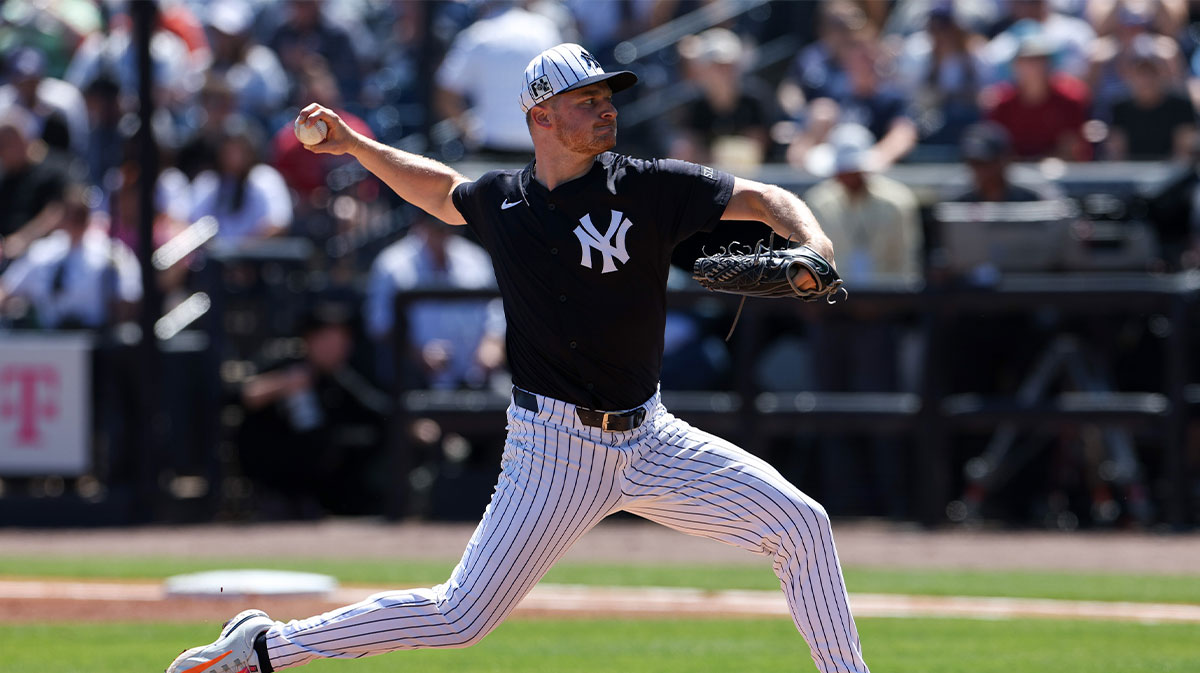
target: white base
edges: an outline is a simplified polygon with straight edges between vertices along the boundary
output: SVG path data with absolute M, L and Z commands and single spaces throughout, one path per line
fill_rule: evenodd
M 222 570 L 172 576 L 165 581 L 166 595 L 174 597 L 233 598 L 244 598 L 249 596 L 296 597 L 329 597 L 338 587 L 337 580 L 331 576 L 311 573 L 271 570 L 244 569 L 240 570 Z

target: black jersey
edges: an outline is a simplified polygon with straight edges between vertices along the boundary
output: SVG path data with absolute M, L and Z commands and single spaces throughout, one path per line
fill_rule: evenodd
M 587 174 L 549 190 L 532 178 L 533 164 L 521 170 L 491 171 L 472 183 L 461 184 L 452 194 L 455 205 L 492 258 L 508 322 L 507 349 L 515 386 L 592 409 L 621 410 L 639 405 L 655 393 L 661 368 L 666 307 L 666 283 L 672 249 L 689 235 L 717 224 L 733 192 L 733 175 L 678 160 L 644 160 L 603 152 Z

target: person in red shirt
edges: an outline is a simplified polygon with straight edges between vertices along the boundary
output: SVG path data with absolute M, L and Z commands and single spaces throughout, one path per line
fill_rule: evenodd
M 1011 135 L 1014 154 L 1020 159 L 1036 159 L 1055 157 L 1070 161 L 1086 161 L 1092 159 L 1092 149 L 1083 136 L 1083 127 L 1088 118 L 1089 94 L 1084 82 L 1065 74 L 1051 72 L 1050 63 L 1054 48 L 1043 35 L 1027 35 L 1022 41 L 1013 65 L 1013 82 L 997 84 L 985 93 L 984 102 L 987 118 L 1002 125 Z
M 315 208 L 321 208 L 330 195 L 327 178 L 331 169 L 349 162 L 346 158 L 315 154 L 306 150 L 294 135 L 293 125 L 289 122 L 277 130 L 272 140 L 272 164 L 283 176 L 290 189 L 296 194 L 298 213 L 302 215 Z M 312 54 L 306 61 L 301 72 L 297 74 L 299 85 L 297 100 L 326 100 L 335 101 L 332 106 L 351 128 L 373 140 L 375 136 L 365 121 L 340 107 L 341 95 L 333 75 L 324 59 Z M 367 201 L 378 195 L 378 184 L 369 179 L 360 187 L 371 193 L 355 194 Z

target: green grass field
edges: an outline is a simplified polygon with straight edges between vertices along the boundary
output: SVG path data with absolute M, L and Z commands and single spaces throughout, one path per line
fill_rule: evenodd
M 507 622 L 477 647 L 461 650 L 403 652 L 355 661 L 320 661 L 301 669 L 313 673 L 392 673 L 400 670 L 427 673 L 732 673 L 744 671 L 815 671 L 802 640 L 786 620 L 636 620 L 548 620 L 518 619 Z M 1200 669 L 1200 634 L 1196 626 L 1158 626 L 1099 622 L 919 620 L 863 619 L 859 625 L 868 662 L 876 672 L 907 673 L 1192 673 Z M 213 626 L 161 624 L 52 625 L 7 626 L 0 631 L 4 673 L 121 673 L 162 670 L 177 651 L 211 638 Z
M 814 671 L 805 645 L 787 619 L 688 620 L 666 619 L 517 619 L 508 621 L 479 646 L 464 650 L 407 652 L 351 662 L 321 661 L 303 669 L 315 673 L 377 673 L 405 671 L 428 673 L 585 673 L 608 671 L 625 673 Z M 1157 625 L 1111 622 L 1032 620 L 859 619 L 865 654 L 874 671 L 898 673 L 1194 673 L 1200 670 L 1200 625 Z M 0 627 L 0 673 L 121 673 L 162 670 L 177 651 L 212 640 L 216 624 L 34 624 Z M 944 572 L 847 568 L 847 582 L 851 592 L 868 592 L 1200 603 L 1200 577 L 968 571 Z M 156 579 L 173 574 L 219 568 L 265 567 L 326 572 L 345 582 L 397 587 L 433 584 L 446 578 L 451 562 L 138 558 L 41 559 L 0 556 L 0 577 L 34 577 Z M 764 567 L 699 565 L 683 567 L 565 564 L 555 567 L 544 581 L 592 585 L 689 586 L 712 589 L 774 589 L 776 578 Z

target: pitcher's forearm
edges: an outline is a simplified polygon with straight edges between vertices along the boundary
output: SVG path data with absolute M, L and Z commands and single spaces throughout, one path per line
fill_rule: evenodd
M 402 198 L 448 224 L 465 225 L 465 220 L 454 205 L 451 196 L 453 189 L 459 184 L 470 180 L 447 165 L 432 159 L 393 148 L 361 135 L 349 152 L 369 171 L 382 180 Z
M 812 212 L 802 200 L 790 192 L 779 187 L 737 177 L 734 184 L 734 191 L 722 217 L 727 220 L 753 220 L 765 223 L 778 235 L 809 246 L 832 263 L 834 253 L 831 242 Z

